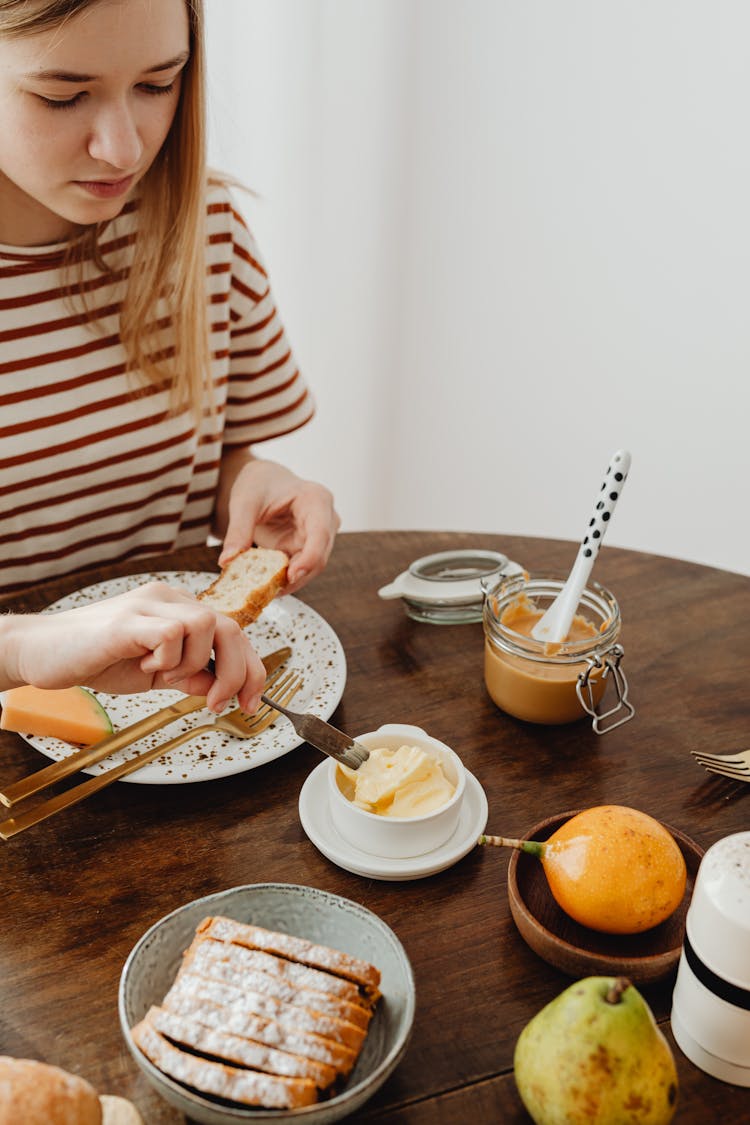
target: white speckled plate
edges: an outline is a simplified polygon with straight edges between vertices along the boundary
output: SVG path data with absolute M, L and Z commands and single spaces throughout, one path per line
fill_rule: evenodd
M 286 667 L 302 672 L 304 683 L 294 700 L 294 709 L 307 710 L 327 720 L 341 700 L 346 680 L 346 659 L 340 642 L 334 631 L 320 615 L 292 595 L 276 598 L 245 631 L 261 656 L 288 644 L 293 650 Z M 218 731 L 208 732 L 122 779 L 126 782 L 146 784 L 175 784 L 217 779 L 258 767 L 296 748 L 303 742 L 287 719 L 280 715 L 273 725 L 254 738 L 244 741 Z M 198 593 L 215 579 L 216 573 L 173 571 L 126 576 L 86 587 L 50 605 L 45 612 L 66 610 L 119 594 L 154 579 Z M 165 690 L 133 695 L 111 695 L 98 691 L 94 693 L 107 711 L 116 730 L 120 729 L 182 697 L 180 692 Z M 84 771 L 96 775 L 138 752 L 174 736 L 186 728 L 213 721 L 214 714 L 205 709 L 179 720 Z M 24 739 L 50 759 L 60 760 L 72 752 L 72 745 L 56 739 L 23 734 Z

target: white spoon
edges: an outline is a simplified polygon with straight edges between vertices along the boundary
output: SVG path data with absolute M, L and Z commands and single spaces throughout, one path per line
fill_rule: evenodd
M 629 471 L 631 461 L 630 452 L 620 449 L 612 457 L 606 471 L 587 530 L 568 578 L 556 598 L 531 631 L 533 639 L 557 644 L 566 638 L 607 527 Z

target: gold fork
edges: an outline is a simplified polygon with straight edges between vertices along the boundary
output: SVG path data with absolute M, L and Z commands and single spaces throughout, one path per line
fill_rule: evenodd
M 242 739 L 253 737 L 268 728 L 276 720 L 276 711 L 266 703 L 253 715 L 248 717 L 239 707 L 212 722 L 199 725 L 185 731 L 164 743 L 159 744 L 60 794 L 45 801 L 28 811 L 0 822 L 0 839 L 6 840 L 26 829 L 81 801 L 151 761 L 168 753 L 202 733 L 219 730 Z M 264 693 L 270 698 L 285 704 L 290 701 L 302 685 L 302 678 L 299 673 L 291 671 L 279 679 Z
M 702 765 L 708 771 L 738 780 L 750 781 L 750 750 L 734 754 L 720 755 L 699 751 L 691 751 L 697 762 Z

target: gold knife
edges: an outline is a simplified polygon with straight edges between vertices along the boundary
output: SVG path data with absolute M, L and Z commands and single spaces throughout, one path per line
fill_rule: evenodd
M 9 808 L 18 802 L 63 779 L 102 760 L 111 754 L 168 725 L 177 719 L 205 707 L 205 696 L 187 696 L 97 742 L 43 768 L 0 791 L 0 803 Z M 262 658 L 267 676 L 291 656 L 291 647 L 285 646 Z

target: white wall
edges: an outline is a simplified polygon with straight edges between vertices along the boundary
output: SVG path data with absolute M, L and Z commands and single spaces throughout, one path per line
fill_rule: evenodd
M 742 0 L 227 0 L 208 0 L 212 158 L 260 193 L 240 200 L 262 246 L 294 348 L 319 401 L 318 417 L 306 430 L 265 446 L 264 452 L 333 487 L 346 530 L 376 527 L 451 528 L 579 539 L 611 451 L 630 448 L 634 466 L 606 542 L 676 556 L 750 573 L 750 536 L 745 495 L 750 359 L 750 141 L 749 5 Z

